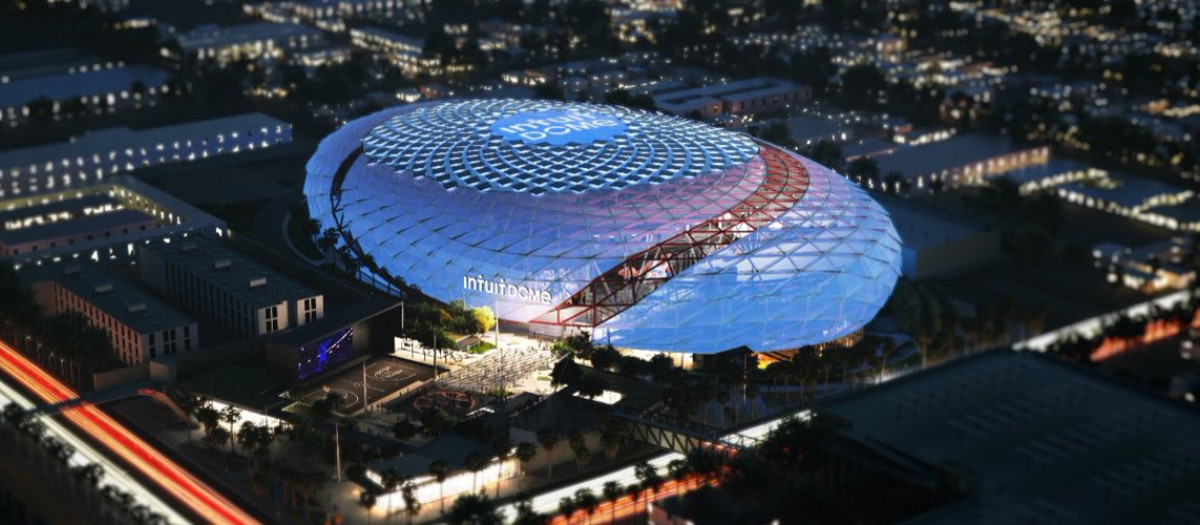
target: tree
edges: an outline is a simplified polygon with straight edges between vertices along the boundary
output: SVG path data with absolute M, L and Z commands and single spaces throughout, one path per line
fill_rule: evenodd
M 515 453 L 516 456 L 522 465 L 522 471 L 523 475 L 528 474 L 529 464 L 531 460 L 537 455 L 537 447 L 534 443 L 523 442 L 517 445 Z
M 443 516 L 449 525 L 502 525 L 504 521 L 504 515 L 486 495 L 469 494 L 459 497 L 448 512 L 443 512 Z
M 204 400 L 202 405 L 196 410 L 195 417 L 204 429 L 205 436 L 208 437 L 218 426 L 221 421 L 221 414 L 208 401 Z
M 317 240 L 318 247 L 325 252 L 329 252 L 336 246 L 340 236 L 339 232 L 333 228 L 327 228 Z
M 489 462 L 487 457 L 476 453 L 468 453 L 464 460 L 464 466 L 473 473 L 473 482 L 472 491 L 477 492 L 478 473 L 486 468 Z
M 575 385 L 579 395 L 588 399 L 593 399 L 602 395 L 606 385 L 602 377 L 593 373 L 585 375 L 578 379 Z
M 887 87 L 887 82 L 881 71 L 873 64 L 861 64 L 848 68 L 842 75 L 842 92 L 849 103 L 870 108 L 876 107 L 881 96 Z
M 870 157 L 864 156 L 860 156 L 851 161 L 847 167 L 847 174 L 857 178 L 863 181 L 878 181 L 880 173 L 877 161 Z
M 635 465 L 635 475 L 638 479 L 643 489 L 647 489 L 656 493 L 662 482 L 662 480 L 658 473 L 657 469 L 646 461 L 642 461 Z
M 400 420 L 393 424 L 392 429 L 395 438 L 400 441 L 406 441 L 414 437 L 418 431 L 418 427 L 406 419 L 404 420 Z
M 489 306 L 484 306 L 471 309 L 470 313 L 473 324 L 474 333 L 479 334 L 486 333 L 496 326 L 497 318 Z
M 826 139 L 820 139 L 812 146 L 802 151 L 805 156 L 822 165 L 839 172 L 843 163 L 843 153 L 840 145 L 833 141 Z
M 539 431 L 537 435 L 538 441 L 542 448 L 546 451 L 548 472 L 548 478 L 553 479 L 552 469 L 553 463 L 552 452 L 558 445 L 561 440 L 561 436 L 551 428 L 547 427 Z
M 560 359 L 553 369 L 551 375 L 551 385 L 555 387 L 575 384 L 583 375 L 582 371 L 572 358 L 568 357 Z
M 672 479 L 675 481 L 677 490 L 681 490 L 683 480 L 687 477 L 690 472 L 689 464 L 686 459 L 675 459 L 668 463 L 668 471 Z
M 376 504 L 377 500 L 376 496 L 372 493 L 364 490 L 364 491 L 360 493 L 359 503 L 366 511 L 368 519 L 369 523 L 372 518 L 372 510 Z
M 423 504 L 415 495 L 415 485 L 411 480 L 405 482 L 401 488 L 401 493 L 405 506 L 405 513 L 407 517 L 408 524 L 411 525 L 413 518 L 419 514 Z
M 532 499 L 528 493 L 523 492 L 518 494 L 514 503 L 517 514 L 513 521 L 513 525 L 546 525 L 547 518 L 533 510 Z
M 498 460 L 500 466 L 497 470 L 496 491 L 496 498 L 499 499 L 500 484 L 503 473 L 503 466 L 513 453 L 513 442 L 507 437 L 501 437 L 492 441 L 492 450 L 493 454 Z
M 221 420 L 229 425 L 229 432 L 230 436 L 234 436 L 234 429 L 233 425 L 241 418 L 241 410 L 231 405 L 229 405 L 222 409 L 220 413 Z M 230 451 L 234 451 L 232 439 L 230 442 Z
M 575 499 L 569 496 L 567 496 L 560 499 L 559 506 L 559 512 L 566 520 L 568 525 L 578 507 Z
M 603 496 L 610 506 L 610 523 L 615 523 L 615 513 L 616 503 L 624 494 L 624 490 L 620 483 L 614 480 L 610 480 L 603 485 Z
M 450 472 L 450 465 L 445 459 L 438 459 L 430 462 L 428 469 L 430 475 L 433 476 L 439 485 L 440 497 L 440 511 L 445 512 L 444 501 L 444 483 L 448 477 Z
M 592 515 L 595 513 L 599 503 L 598 497 L 588 488 L 582 488 L 575 491 L 574 499 L 577 507 L 585 511 L 588 516 L 590 524 Z

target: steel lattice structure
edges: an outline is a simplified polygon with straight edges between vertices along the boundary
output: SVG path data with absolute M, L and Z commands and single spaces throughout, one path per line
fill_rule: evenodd
M 312 215 L 325 227 L 337 227 L 354 250 L 372 255 L 377 264 L 436 298 L 492 306 L 503 320 L 529 324 L 534 330 L 588 329 L 597 339 L 630 348 L 708 353 L 744 346 L 764 352 L 830 341 L 858 329 L 873 317 L 890 293 L 899 272 L 899 240 L 885 212 L 858 187 L 829 170 L 791 152 L 738 134 L 670 116 L 596 105 L 514 100 L 465 101 L 404 106 L 352 121 L 323 141 L 309 163 L 305 190 Z

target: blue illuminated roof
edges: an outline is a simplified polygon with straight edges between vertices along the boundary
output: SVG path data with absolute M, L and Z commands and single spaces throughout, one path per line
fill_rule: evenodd
M 373 161 L 413 175 L 438 181 L 445 188 L 472 188 L 476 190 L 538 194 L 566 192 L 577 193 L 601 189 L 620 189 L 639 184 L 657 184 L 680 178 L 692 178 L 742 164 L 754 156 L 758 148 L 749 137 L 677 117 L 617 107 L 564 102 L 502 99 L 498 100 L 470 100 L 428 105 L 397 114 L 371 130 L 362 142 L 366 156 Z
M 337 228 L 354 251 L 371 255 L 377 265 L 436 299 L 492 307 L 499 318 L 557 335 L 576 329 L 590 330 L 595 339 L 625 348 L 712 353 L 744 346 L 757 351 L 781 350 L 834 340 L 860 328 L 873 318 L 890 295 L 900 271 L 900 240 L 886 212 L 864 190 L 838 174 L 792 152 L 732 132 L 672 117 L 598 105 L 532 101 L 451 101 L 393 108 L 350 122 L 324 140 L 308 164 L 304 190 L 312 217 L 324 228 Z M 578 130 L 545 129 L 569 123 L 593 123 Z M 553 183 L 581 179 L 580 187 Z

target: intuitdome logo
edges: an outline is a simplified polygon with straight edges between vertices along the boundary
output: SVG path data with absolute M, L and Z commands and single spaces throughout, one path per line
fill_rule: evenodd
M 589 144 L 597 141 L 611 140 L 625 132 L 627 125 L 617 117 L 589 111 L 555 110 L 544 110 L 533 112 L 519 113 L 496 120 L 491 126 L 493 132 L 510 141 L 522 141 L 528 143 L 544 143 L 553 145 L 580 144 Z

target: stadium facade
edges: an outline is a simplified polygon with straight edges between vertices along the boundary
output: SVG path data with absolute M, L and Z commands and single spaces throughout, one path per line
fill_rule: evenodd
M 400 106 L 352 121 L 325 139 L 309 162 L 305 190 L 311 214 L 325 228 L 336 228 L 353 252 L 370 255 L 379 267 L 443 301 L 460 299 L 472 306 L 491 306 L 499 318 L 550 334 L 587 330 L 599 341 L 621 347 L 648 350 L 714 353 L 745 346 L 757 351 L 775 351 L 831 341 L 859 329 L 873 318 L 890 294 L 900 271 L 900 241 L 885 211 L 860 188 L 830 170 L 796 154 L 745 135 L 672 116 L 603 105 L 525 100 L 459 100 Z

